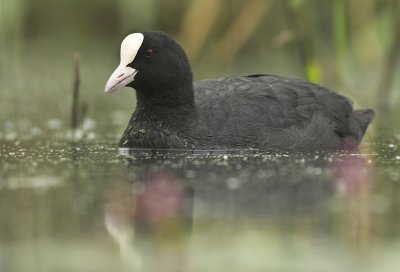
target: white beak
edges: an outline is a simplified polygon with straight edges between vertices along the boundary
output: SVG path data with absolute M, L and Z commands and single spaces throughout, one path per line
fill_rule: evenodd
M 120 57 L 120 64 L 110 77 L 106 85 L 105 90 L 106 93 L 110 93 L 116 91 L 120 86 L 125 86 L 133 81 L 138 71 L 135 69 L 128 66 L 135 58 L 142 44 L 145 36 L 141 33 L 134 33 L 129 35 L 123 40 L 121 44 Z
M 130 67 L 122 65 L 121 65 L 117 67 L 117 68 L 110 77 L 106 85 L 105 90 L 106 93 L 110 93 L 115 91 L 120 87 L 125 86 L 135 80 L 134 79 L 134 78 L 138 71 Z

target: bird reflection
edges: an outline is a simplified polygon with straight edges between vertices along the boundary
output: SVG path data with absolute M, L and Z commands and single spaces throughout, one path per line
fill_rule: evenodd
M 107 230 L 120 247 L 121 256 L 128 268 L 133 268 L 137 271 L 141 271 L 145 268 L 150 271 L 183 271 L 187 244 L 187 234 L 191 227 L 190 209 L 191 205 L 191 196 L 190 191 L 186 190 L 177 176 L 170 171 L 156 170 L 154 171 L 144 172 L 142 177 L 127 183 L 117 185 L 109 191 L 107 202 L 105 206 L 105 223 Z M 127 168 L 134 170 L 134 165 Z
M 363 156 L 357 153 L 351 154 L 335 154 L 333 159 L 332 168 L 335 174 L 335 180 L 338 190 L 342 191 L 349 195 L 358 193 L 368 187 L 372 180 L 372 171 L 367 159 Z
M 342 194 L 343 214 L 343 230 L 349 241 L 355 244 L 355 246 L 363 250 L 367 250 L 369 246 L 370 235 L 371 231 L 370 212 L 369 208 L 370 204 L 371 187 L 373 180 L 373 173 L 369 161 L 363 156 L 356 153 L 344 155 L 335 154 L 332 166 L 335 176 L 334 182 L 335 182 L 338 193 Z
M 137 219 L 150 228 L 152 228 L 178 221 L 184 212 L 185 196 L 182 185 L 174 175 L 170 172 L 154 172 L 156 173 L 151 173 L 145 176 L 142 189 L 135 191 L 137 195 L 137 204 L 138 210 Z
M 128 160 L 126 182 L 114 184 L 107 194 L 105 208 L 105 225 L 112 238 L 118 243 L 122 257 L 128 268 L 137 271 L 186 271 L 189 266 L 189 240 L 206 224 L 211 230 L 214 223 L 217 229 L 226 229 L 226 233 L 244 223 L 249 226 L 262 224 L 266 230 L 271 226 L 292 231 L 296 230 L 305 236 L 308 229 L 313 236 L 312 228 L 304 227 L 304 221 L 317 227 L 328 226 L 337 218 L 350 240 L 365 243 L 369 236 L 369 212 L 366 207 L 372 178 L 372 171 L 368 162 L 363 156 L 356 154 L 304 154 L 300 156 L 274 155 L 195 157 L 151 158 Z M 332 205 L 338 199 L 346 211 L 335 217 Z
M 105 225 L 107 230 L 111 236 L 118 244 L 120 248 L 121 257 L 127 265 L 133 268 L 138 269 L 142 268 L 142 260 L 140 255 L 136 248 L 133 244 L 135 236 L 135 232 L 133 226 L 132 227 L 134 217 L 136 212 L 136 200 L 132 192 L 131 187 L 127 184 L 118 184 L 109 191 L 107 196 L 108 198 L 105 205 Z

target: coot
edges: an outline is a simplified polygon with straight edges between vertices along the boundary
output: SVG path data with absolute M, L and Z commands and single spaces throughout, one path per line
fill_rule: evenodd
M 136 90 L 137 106 L 119 143 L 120 147 L 163 149 L 239 149 L 248 148 L 266 150 L 294 151 L 328 150 L 355 147 L 359 144 L 368 126 L 375 114 L 372 109 L 354 110 L 349 99 L 321 86 L 302 80 L 273 75 L 262 74 L 204 80 L 193 82 L 190 64 L 182 47 L 167 34 L 157 31 L 129 34 L 121 44 L 120 64 L 106 84 L 105 92 L 110 93 L 122 86 L 128 86 Z

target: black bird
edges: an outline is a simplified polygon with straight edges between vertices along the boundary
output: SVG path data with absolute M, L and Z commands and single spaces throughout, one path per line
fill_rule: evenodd
M 273 75 L 254 75 L 204 80 L 193 82 L 191 68 L 187 57 L 182 47 L 167 34 L 157 31 L 129 34 L 121 43 L 121 58 L 119 66 L 107 82 L 105 92 L 109 93 L 122 86 L 129 86 L 136 90 L 137 106 L 119 143 L 120 147 L 163 149 L 239 149 L 248 148 L 266 150 L 294 151 L 331 150 L 357 147 L 375 114 L 372 109 L 354 110 L 349 99 L 321 86 L 302 80 Z

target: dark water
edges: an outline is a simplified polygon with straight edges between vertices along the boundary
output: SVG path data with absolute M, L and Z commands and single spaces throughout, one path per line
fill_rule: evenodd
M 137 151 L 117 150 L 114 143 L 88 142 L 5 141 L 0 144 L 0 271 L 163 271 L 385 271 L 400 271 L 400 152 L 397 141 L 382 141 L 378 143 L 367 143 L 360 154 L 268 154 L 253 152 L 209 152 L 193 153 Z

